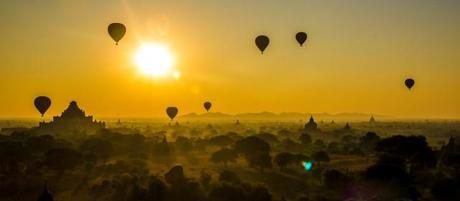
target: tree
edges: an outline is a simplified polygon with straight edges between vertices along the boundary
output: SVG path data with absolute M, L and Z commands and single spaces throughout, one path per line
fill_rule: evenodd
M 391 165 L 373 165 L 367 169 L 364 175 L 365 181 L 369 182 L 368 185 L 371 185 L 373 189 L 377 189 L 375 193 L 381 200 L 395 200 L 402 199 L 417 200 L 419 195 L 415 189 L 412 177 L 403 169 L 399 167 Z
M 268 154 L 270 153 L 266 153 L 260 152 L 262 153 L 254 154 L 250 155 L 248 158 L 250 167 L 257 168 L 262 172 L 266 169 L 268 169 L 272 168 L 272 157 Z
M 355 142 L 356 138 L 354 136 L 350 135 L 346 135 L 342 137 L 342 142 L 345 144 L 353 144 Z
M 296 156 L 294 154 L 287 152 L 283 152 L 278 154 L 277 154 L 274 159 L 274 161 L 280 169 L 283 169 L 290 164 L 293 164 L 291 163 L 295 162 Z
M 99 158 L 106 161 L 113 152 L 114 151 L 112 143 L 110 141 L 96 138 L 90 138 L 86 140 L 80 145 L 80 150 L 83 152 L 87 152 L 94 153 Z
M 105 180 L 101 181 L 92 185 L 89 190 L 89 195 L 95 199 L 93 200 L 102 200 L 101 197 L 106 196 L 110 194 L 112 189 L 111 182 L 108 180 Z
M 165 175 L 165 179 L 167 183 L 171 184 L 173 186 L 178 186 L 184 183 L 186 179 L 183 172 L 183 167 L 178 165 L 179 166 L 175 166 L 168 171 Z
M 304 132 L 299 136 L 299 140 L 304 147 L 305 147 L 311 144 L 312 143 L 312 139 L 310 135 L 306 132 Z
M 329 153 L 335 154 L 340 153 L 340 150 L 339 143 L 335 142 L 330 142 L 328 145 L 327 149 Z
M 323 140 L 319 139 L 315 141 L 314 144 L 317 149 L 323 149 L 325 146 L 325 142 Z
M 200 175 L 200 179 L 199 179 L 202 186 L 206 187 L 206 189 L 209 185 L 212 179 L 211 175 L 205 171 L 201 171 Z
M 450 167 L 458 170 L 459 168 L 460 170 L 460 153 L 447 152 L 444 156 L 443 156 L 441 160 L 442 164 L 443 164 Z
M 399 155 L 405 158 L 409 158 L 415 155 L 419 151 L 427 149 L 428 145 L 424 136 L 409 136 L 395 135 L 397 136 L 392 136 L 388 138 L 383 139 L 378 142 L 376 147 L 376 151 L 390 154 L 395 155 Z
M 256 135 L 253 136 L 256 137 L 257 137 L 273 145 L 274 144 L 279 143 L 279 140 L 278 139 L 274 134 L 266 132 L 262 132 Z
M 246 155 L 251 155 L 255 153 L 266 153 L 270 152 L 270 146 L 268 143 L 261 139 L 256 137 L 251 136 L 243 139 L 236 142 L 235 146 L 235 150 L 239 153 Z
M 460 182 L 456 181 L 452 179 L 443 179 L 435 183 L 431 190 L 432 195 L 438 200 L 445 201 L 447 201 L 460 200 Z
M 234 172 L 227 170 L 223 170 L 225 171 L 220 172 L 219 177 L 219 181 L 224 182 L 226 182 L 234 184 L 240 184 L 241 182 L 241 180 L 238 175 L 237 176 Z
M 128 152 L 134 154 L 141 154 L 147 152 L 147 145 L 145 142 L 145 136 L 140 134 L 132 134 L 130 135 L 124 135 L 125 137 L 123 138 L 125 138 L 122 144 L 123 145 L 126 147 L 127 151 Z
M 323 175 L 324 184 L 329 188 L 336 190 L 345 189 L 346 184 L 350 181 L 350 177 L 349 179 L 346 175 L 339 171 L 334 169 L 329 169 L 331 170 L 326 170 Z
M 223 163 L 226 168 L 228 162 L 235 162 L 237 157 L 238 157 L 237 153 L 233 150 L 225 148 L 222 149 L 217 151 L 213 153 L 211 157 L 211 161 L 214 163 Z
M 330 160 L 328 153 L 324 151 L 319 151 L 314 153 L 313 153 L 312 157 L 314 160 L 314 161 L 318 163 L 319 166 L 321 162 L 329 162 Z
M 211 201 L 243 201 L 247 200 L 246 197 L 244 190 L 241 188 L 227 183 L 223 183 L 214 187 L 209 194 L 209 197 Z
M 66 148 L 60 148 L 58 149 L 52 149 L 48 151 L 45 155 L 45 165 L 52 169 L 56 170 L 62 173 L 67 170 L 73 169 L 74 168 L 81 164 L 82 160 L 82 156 L 79 152 L 72 149 Z
M 254 201 L 270 201 L 272 200 L 272 196 L 271 195 L 266 188 L 259 186 L 251 188 L 250 192 L 249 192 L 247 200 Z
M 410 165 L 411 171 L 415 169 L 422 168 L 428 168 L 436 166 L 437 160 L 435 154 L 428 145 L 424 136 L 404 136 L 398 135 L 394 136 L 380 140 L 377 144 L 376 149 L 379 153 L 393 156 L 402 158 L 405 162 Z
M 280 129 L 282 130 L 278 130 L 277 134 L 279 135 L 277 136 L 280 136 L 284 138 L 289 138 L 294 136 L 295 134 L 295 133 L 289 130 L 285 129 Z
M 364 154 L 363 150 L 359 147 L 353 147 L 349 152 L 349 154 L 354 155 L 363 156 Z
M 152 149 L 152 153 L 153 155 L 152 159 L 158 162 L 164 163 L 168 165 L 174 160 L 174 155 L 172 154 L 172 150 L 165 136 L 164 135 L 163 139 L 159 142 L 153 145 Z
M 147 189 L 146 189 L 137 183 L 133 185 L 128 193 L 126 200 L 127 201 L 141 201 L 146 200 L 147 196 Z
M 302 162 L 311 160 L 311 159 L 310 157 L 303 154 L 295 154 L 295 158 L 294 163 L 300 163 Z
M 437 163 L 437 157 L 435 152 L 429 148 L 421 150 L 413 157 L 413 158 L 409 160 L 412 165 L 411 166 L 411 171 L 416 169 L 427 168 L 432 168 L 436 167 Z
M 5 142 L 0 141 L 0 171 L 10 173 L 19 173 L 21 169 L 25 169 L 22 167 L 24 167 L 31 154 L 29 150 L 24 146 L 22 142 L 16 141 L 3 141 Z
M 228 135 L 217 135 L 219 136 L 215 136 L 209 139 L 209 143 L 213 145 L 222 147 L 226 147 L 232 144 L 235 141 Z
M 161 201 L 165 201 L 166 200 L 167 188 L 164 182 L 159 179 L 156 177 L 151 177 L 149 182 L 147 194 L 147 200 Z
M 269 155 L 270 149 L 270 145 L 266 142 L 263 140 L 256 137 L 251 136 L 243 139 L 236 142 L 235 147 L 235 151 L 238 153 L 243 154 L 248 162 L 249 162 L 249 166 L 255 168 L 259 168 L 260 171 L 262 171 L 266 168 L 270 168 L 272 167 L 271 160 L 271 156 Z
M 188 138 L 182 136 L 178 136 L 180 137 L 177 137 L 175 143 L 181 152 L 186 153 L 186 154 L 190 151 L 192 150 L 193 146 L 193 142 Z
M 295 142 L 289 138 L 287 138 L 283 140 L 282 141 L 280 144 L 280 149 L 285 150 L 283 151 L 294 152 L 299 152 L 304 150 L 301 144 Z
M 366 151 L 370 152 L 374 151 L 377 143 L 379 142 L 380 138 L 376 133 L 372 132 L 368 132 L 358 140 L 360 141 L 360 146 Z
M 26 146 L 34 153 L 38 153 L 45 152 L 54 147 L 56 143 L 54 137 L 50 135 L 42 135 L 38 136 L 33 136 L 29 137 L 26 141 Z

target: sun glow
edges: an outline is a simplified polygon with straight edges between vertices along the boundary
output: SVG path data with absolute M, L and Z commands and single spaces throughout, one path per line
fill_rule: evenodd
M 134 60 L 140 72 L 145 75 L 155 77 L 162 77 L 170 75 L 173 71 L 172 66 L 173 68 L 174 59 L 172 54 L 167 46 L 162 44 L 148 43 L 141 45 L 135 54 Z

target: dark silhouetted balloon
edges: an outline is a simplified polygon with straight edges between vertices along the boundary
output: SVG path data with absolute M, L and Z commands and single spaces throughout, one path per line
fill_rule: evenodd
M 118 46 L 118 42 L 122 39 L 126 32 L 126 28 L 123 24 L 119 23 L 113 23 L 108 26 L 108 32 L 111 37 L 116 43 Z
M 203 105 L 207 112 L 208 111 L 209 111 L 212 106 L 212 103 L 208 101 L 206 101 Z
M 296 37 L 297 42 L 300 44 L 301 47 L 305 42 L 306 41 L 308 36 L 307 35 L 305 32 L 298 32 L 295 37 Z
M 178 113 L 178 108 L 176 107 L 168 107 L 166 110 L 166 112 L 170 119 L 173 120 L 176 116 Z
M 51 105 L 51 99 L 45 96 L 38 96 L 40 97 L 36 97 L 34 101 L 34 104 L 37 110 L 41 113 L 42 117 L 44 116 L 44 115 Z
M 413 79 L 409 78 L 405 80 L 405 84 L 406 86 L 409 90 L 414 86 L 415 82 Z
M 270 42 L 269 38 L 267 36 L 263 35 L 260 35 L 256 37 L 255 42 L 257 47 L 258 47 L 262 54 L 263 54 L 264 50 L 266 49 Z

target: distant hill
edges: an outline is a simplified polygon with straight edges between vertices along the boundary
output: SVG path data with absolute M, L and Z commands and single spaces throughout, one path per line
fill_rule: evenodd
M 231 115 L 218 112 L 211 112 L 209 113 L 205 113 L 201 114 L 193 113 L 186 114 L 181 116 L 181 118 L 223 118 L 234 117 Z
M 306 120 L 312 116 L 318 121 L 369 121 L 371 114 L 357 113 L 340 113 L 336 114 L 320 113 L 302 113 L 290 112 L 278 113 L 268 112 L 248 113 L 228 114 L 217 112 L 210 112 L 208 113 L 201 113 L 203 114 L 191 113 L 185 114 L 180 116 L 181 119 L 194 120 L 207 120 L 211 119 L 218 120 L 274 120 L 293 121 Z M 380 115 L 374 115 L 377 121 L 380 119 L 384 119 L 388 117 Z

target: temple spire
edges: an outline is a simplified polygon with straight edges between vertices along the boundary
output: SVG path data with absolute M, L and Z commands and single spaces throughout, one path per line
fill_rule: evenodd
M 312 115 L 311 115 L 309 120 L 308 123 L 306 123 L 304 127 L 306 129 L 304 130 L 311 131 L 318 131 L 317 124 L 316 122 L 315 124 L 315 121 Z
M 375 123 L 375 119 L 373 115 L 372 115 L 369 121 L 371 123 Z
M 49 192 L 47 181 L 45 181 L 44 186 L 43 192 L 40 194 L 37 200 L 38 201 L 54 201 L 54 199 L 50 191 Z

